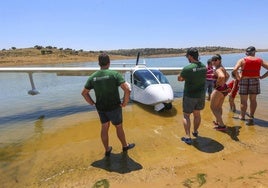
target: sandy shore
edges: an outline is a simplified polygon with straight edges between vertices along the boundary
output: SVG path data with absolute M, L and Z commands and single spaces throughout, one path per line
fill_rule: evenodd
M 35 122 L 34 129 L 36 134 L 21 144 L 8 146 L 2 153 L 9 153 L 9 158 L 5 162 L 1 161 L 0 182 L 3 187 L 103 187 L 119 188 L 154 187 L 158 188 L 169 187 L 268 187 L 268 149 L 267 145 L 268 137 L 268 130 L 267 115 L 260 107 L 257 111 L 256 126 L 246 126 L 244 122 L 237 119 L 238 115 L 228 111 L 228 104 L 224 103 L 224 118 L 229 130 L 225 132 L 220 132 L 213 129 L 212 118 L 208 102 L 205 109 L 202 113 L 203 120 L 199 131 L 200 135 L 191 146 L 185 144 L 179 139 L 185 134 L 182 125 L 181 99 L 176 99 L 172 111 L 160 113 L 154 112 L 152 108 L 135 103 L 129 104 L 124 110 L 124 125 L 128 142 L 135 142 L 137 146 L 126 155 L 121 153 L 121 147 L 115 133 L 114 127 L 110 127 L 110 143 L 113 147 L 112 155 L 108 159 L 103 156 L 104 152 L 99 136 L 100 126 L 96 111 L 76 114 L 55 119 L 40 119 Z

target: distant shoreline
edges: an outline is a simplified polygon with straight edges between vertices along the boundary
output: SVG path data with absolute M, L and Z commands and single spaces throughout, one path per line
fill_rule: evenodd
M 63 64 L 74 63 L 93 62 L 97 62 L 98 56 L 101 53 L 93 52 L 80 52 L 77 54 L 73 54 L 72 51 L 68 51 L 68 53 L 57 50 L 51 50 L 51 54 L 41 54 L 39 50 L 31 48 L 27 49 L 5 50 L 0 52 L 0 67 L 4 67 L 25 66 L 29 65 L 32 66 L 38 66 L 46 64 L 46 65 L 51 64 Z M 222 54 L 243 53 L 244 51 L 240 49 L 233 50 L 222 50 L 206 52 L 200 52 L 201 56 L 205 55 Z M 146 55 L 141 52 L 141 56 L 147 58 L 175 57 L 185 56 L 185 52 L 181 53 L 172 54 L 162 54 Z M 111 60 L 136 59 L 136 56 L 132 55 L 127 56 L 125 55 L 119 55 L 108 52 L 107 52 L 110 56 Z M 259 50 L 259 52 L 267 52 L 268 50 Z

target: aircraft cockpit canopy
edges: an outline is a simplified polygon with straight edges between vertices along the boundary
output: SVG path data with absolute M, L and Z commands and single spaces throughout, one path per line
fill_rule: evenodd
M 169 84 L 168 80 L 167 79 L 163 74 L 163 73 L 158 70 L 150 70 L 150 71 L 146 69 L 140 69 L 142 70 L 137 70 L 135 71 L 133 77 L 134 75 L 134 84 L 142 89 L 144 89 L 148 86 L 154 84 Z

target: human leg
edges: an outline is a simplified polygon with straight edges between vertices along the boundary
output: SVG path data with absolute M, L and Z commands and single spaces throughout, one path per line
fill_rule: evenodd
M 191 137 L 190 134 L 191 121 L 190 120 L 190 114 L 184 113 L 183 114 L 183 123 L 186 136 L 186 137 L 190 138 Z
M 222 118 L 222 107 L 224 100 L 225 97 L 224 96 L 222 93 L 216 90 L 215 89 L 212 93 L 210 105 L 210 107 L 216 119 L 216 123 L 220 126 L 224 126 L 224 124 Z
M 110 125 L 110 122 L 105 122 L 107 123 L 102 123 L 101 134 L 101 139 L 106 152 L 112 149 L 111 148 L 110 146 L 109 148 L 109 137 L 108 133 Z
M 257 95 L 255 94 L 250 94 L 249 96 L 250 104 L 250 108 L 249 119 L 247 123 L 245 124 L 250 125 L 254 125 L 254 116 L 257 106 L 257 101 L 256 99 Z
M 116 130 L 117 136 L 120 141 L 122 145 L 122 147 L 127 147 L 127 142 L 125 136 L 125 135 L 122 124 L 118 124 L 120 125 L 116 125 Z
M 208 94 L 208 96 L 207 100 L 210 101 L 211 97 L 211 94 L 214 86 L 213 85 L 213 81 L 210 80 L 206 82 L 207 86 L 206 86 Z
M 124 130 L 122 124 L 116 126 L 116 130 L 117 136 L 120 141 L 122 145 L 122 148 L 123 152 L 127 152 L 126 151 L 135 147 L 135 144 L 133 143 L 128 144 L 126 140 Z
M 199 110 L 196 110 L 193 112 L 194 118 L 193 124 L 194 122 L 194 129 L 193 134 L 196 138 L 198 135 L 198 129 L 200 125 L 201 121 L 201 117 L 200 112 Z
M 190 114 L 184 113 L 183 119 L 183 123 L 186 136 L 181 138 L 181 140 L 187 144 L 191 145 L 192 143 L 191 137 L 190 134 L 191 121 L 190 120 Z
M 255 94 L 251 94 L 249 95 L 250 105 L 250 117 L 254 117 L 255 112 L 257 107 L 257 99 L 256 101 L 257 95 Z
M 239 118 L 242 120 L 246 119 L 245 118 L 246 113 L 247 109 L 247 105 L 248 95 L 241 95 L 240 93 L 240 110 L 241 110 Z
M 230 95 L 229 96 L 229 100 L 230 110 L 234 112 L 236 111 L 236 107 L 234 102 L 234 98 Z

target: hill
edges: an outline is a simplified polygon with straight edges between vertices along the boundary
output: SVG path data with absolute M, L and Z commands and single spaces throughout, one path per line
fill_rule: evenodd
M 44 47 L 37 45 L 31 48 L 26 48 L 18 49 L 14 47 L 8 50 L 4 49 L 0 51 L 0 66 L 13 66 L 32 65 L 69 63 L 67 62 L 96 62 L 99 54 L 104 52 L 109 54 L 112 60 L 119 59 L 125 59 L 136 58 L 137 53 L 140 52 L 142 56 L 146 58 L 151 57 L 162 57 L 183 56 L 185 55 L 187 48 L 150 48 L 128 49 L 124 49 L 105 51 L 92 51 L 76 50 L 68 48 L 64 49 L 50 46 Z M 245 51 L 245 49 L 240 49 L 224 47 L 219 47 L 214 46 L 210 47 L 197 47 L 201 55 L 208 54 L 213 54 L 218 53 L 222 54 L 227 53 L 240 53 Z M 267 49 L 263 51 L 268 51 Z

